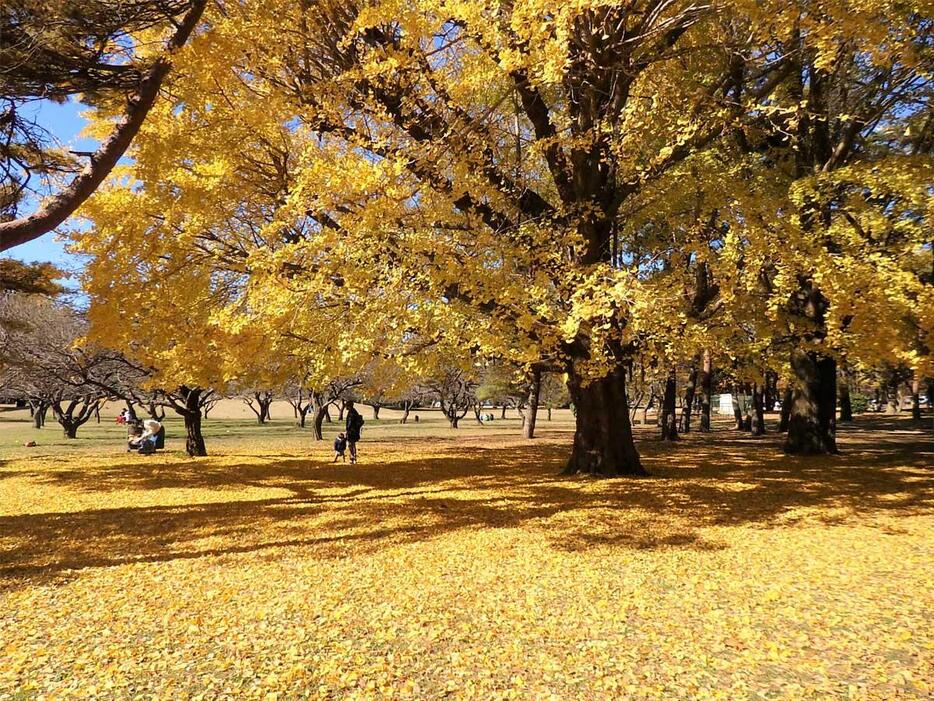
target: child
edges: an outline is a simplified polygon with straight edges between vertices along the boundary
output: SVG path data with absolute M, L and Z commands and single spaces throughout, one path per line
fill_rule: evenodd
M 346 462 L 346 456 L 347 440 L 345 434 L 341 432 L 334 442 L 335 457 L 333 462 L 337 462 L 338 458 L 341 458 L 343 462 Z

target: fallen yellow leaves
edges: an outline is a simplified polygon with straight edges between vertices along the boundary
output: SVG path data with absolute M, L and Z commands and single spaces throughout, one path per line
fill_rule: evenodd
M 890 456 L 869 453 L 884 437 L 853 433 L 844 456 L 795 462 L 766 445 L 718 435 L 684 440 L 672 457 L 645 450 L 654 478 L 605 482 L 555 477 L 566 448 L 559 442 L 465 441 L 432 455 L 413 445 L 368 445 L 366 465 L 335 465 L 266 445 L 196 461 L 169 454 L 147 461 L 113 456 L 10 461 L 0 469 L 0 699 L 723 699 L 929 699 L 934 675 L 934 621 L 931 446 L 922 443 Z

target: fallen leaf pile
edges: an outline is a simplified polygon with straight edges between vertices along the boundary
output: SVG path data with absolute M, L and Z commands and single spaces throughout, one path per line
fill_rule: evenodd
M 800 460 L 781 456 L 774 439 L 759 442 L 727 433 L 690 437 L 675 448 L 643 443 L 650 479 L 597 481 L 557 477 L 568 437 L 556 434 L 531 444 L 512 439 L 367 444 L 363 465 L 330 465 L 323 452 L 309 458 L 297 444 L 253 445 L 194 461 L 177 454 L 20 457 L 0 464 L 0 699 L 808 699 L 927 699 L 934 688 L 934 447 L 920 436 L 853 431 L 843 440 L 843 456 Z

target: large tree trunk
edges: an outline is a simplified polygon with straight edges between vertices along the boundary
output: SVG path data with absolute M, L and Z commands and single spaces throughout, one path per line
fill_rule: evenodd
M 796 349 L 792 354 L 791 365 L 793 373 L 793 393 L 785 451 L 794 454 L 831 454 L 837 452 L 835 439 L 836 419 L 836 362 L 833 358 Z
M 186 452 L 191 457 L 207 455 L 206 447 L 202 431 L 202 418 L 200 410 L 186 412 L 183 416 L 186 432 Z
M 712 363 L 712 358 L 710 352 L 705 350 L 703 354 L 702 364 L 699 376 L 699 381 L 701 393 L 700 432 L 708 432 L 711 430 L 712 379 L 713 370 Z
M 763 435 L 766 431 L 764 419 L 764 398 L 762 388 L 757 384 L 753 384 L 752 393 L 752 410 L 751 431 L 753 435 Z
M 78 431 L 78 426 L 70 421 L 60 421 L 63 429 L 63 434 L 66 439 L 76 439 L 77 429 Z
M 576 425 L 572 452 L 564 474 L 586 474 L 606 477 L 647 474 L 642 465 L 634 443 L 627 404 L 625 386 L 625 369 L 619 365 L 606 377 L 584 384 L 584 380 L 571 365 L 568 374 L 568 389 L 576 410 Z
M 406 424 L 412 407 L 412 402 L 405 401 L 403 404 L 403 415 L 399 422 L 402 424 Z
M 528 401 L 528 407 L 524 416 L 523 427 L 523 437 L 527 439 L 534 439 L 541 388 L 541 370 L 537 368 L 533 368 L 531 372 L 530 379 Z
M 200 401 L 204 390 L 200 388 L 189 388 L 185 386 L 180 386 L 178 393 L 183 402 L 183 406 L 172 401 L 173 409 L 183 417 L 186 433 L 186 451 L 189 456 L 194 457 L 207 455 L 205 443 L 202 432 L 202 414 Z
M 783 433 L 788 431 L 789 421 L 793 394 L 790 384 L 785 390 L 783 396 L 780 417 L 779 431 Z
M 671 368 L 666 379 L 661 414 L 661 440 L 676 441 L 678 439 L 676 408 L 677 389 L 676 384 L 676 372 L 675 368 Z
M 681 430 L 685 433 L 689 433 L 691 429 L 691 421 L 696 392 L 698 376 L 698 371 L 696 359 L 692 363 L 687 382 L 681 416 Z

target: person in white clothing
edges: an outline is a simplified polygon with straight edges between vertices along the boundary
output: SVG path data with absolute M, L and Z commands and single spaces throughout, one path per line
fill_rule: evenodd
M 130 440 L 130 446 L 136 448 L 141 454 L 145 454 L 154 452 L 156 448 L 156 444 L 158 435 L 162 429 L 161 423 L 152 419 L 148 419 L 143 422 L 144 432 L 138 437 Z

